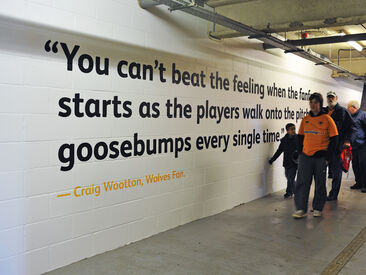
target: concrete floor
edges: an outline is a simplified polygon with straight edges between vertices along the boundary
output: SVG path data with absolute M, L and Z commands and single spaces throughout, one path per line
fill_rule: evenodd
M 80 275 L 99 274 L 107 275 L 118 274 L 319 274 L 352 240 L 366 225 L 366 195 L 356 191 L 350 191 L 349 186 L 354 183 L 344 181 L 338 202 L 327 203 L 322 218 L 313 218 L 310 214 L 307 218 L 300 220 L 294 220 L 291 216 L 293 209 L 293 199 L 283 200 L 283 191 L 232 209 L 211 217 L 205 218 L 115 250 L 79 262 L 48 273 L 49 275 L 74 274 Z M 366 244 L 355 254 L 339 274 L 366 274 Z
M 366 274 L 366 265 L 365 261 L 366 257 L 366 243 L 364 243 L 364 244 L 360 249 L 350 260 L 341 271 L 339 274 L 342 275 L 347 275 L 362 274 Z

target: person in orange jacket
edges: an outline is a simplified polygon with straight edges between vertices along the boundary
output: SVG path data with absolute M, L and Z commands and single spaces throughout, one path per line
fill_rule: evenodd
M 313 202 L 313 217 L 321 217 L 323 208 L 326 202 L 327 195 L 326 192 L 326 168 L 330 159 L 331 155 L 336 149 L 338 141 L 338 133 L 337 128 L 333 120 L 323 108 L 323 96 L 319 93 L 312 93 L 309 99 L 310 113 L 302 119 L 298 134 L 300 156 L 299 157 L 297 180 L 295 191 L 295 204 L 296 210 L 293 214 L 293 218 L 302 218 L 307 216 L 308 204 L 311 183 L 314 176 L 315 186 L 315 192 Z

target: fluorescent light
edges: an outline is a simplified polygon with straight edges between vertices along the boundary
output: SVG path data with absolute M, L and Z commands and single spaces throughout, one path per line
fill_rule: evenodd
M 360 51 L 364 50 L 363 49 L 363 47 L 361 45 L 354 41 L 348 41 L 346 42 L 357 50 Z

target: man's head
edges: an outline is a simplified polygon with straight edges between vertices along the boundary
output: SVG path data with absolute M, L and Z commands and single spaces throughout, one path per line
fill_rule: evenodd
M 338 98 L 335 92 L 331 91 L 330 90 L 327 94 L 327 99 L 328 107 L 331 109 L 333 109 L 336 105 L 338 101 Z
M 349 113 L 353 115 L 355 113 L 359 110 L 360 106 L 359 102 L 355 100 L 352 100 L 348 103 L 347 108 L 349 112 Z
M 310 109 L 313 113 L 318 114 L 320 111 L 323 105 L 323 98 L 321 94 L 319 93 L 314 93 L 310 95 L 309 99 L 309 103 Z
M 292 136 L 296 134 L 296 128 L 294 124 L 292 123 L 287 123 L 285 127 L 288 134 Z

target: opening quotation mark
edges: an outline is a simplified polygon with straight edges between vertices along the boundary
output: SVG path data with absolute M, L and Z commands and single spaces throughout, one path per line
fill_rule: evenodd
M 48 40 L 45 44 L 45 50 L 46 52 L 50 52 L 51 50 L 51 48 L 53 53 L 57 53 L 58 51 L 57 44 L 58 46 L 58 41 L 57 41 L 52 44 L 52 48 L 50 46 L 51 42 L 51 40 Z

